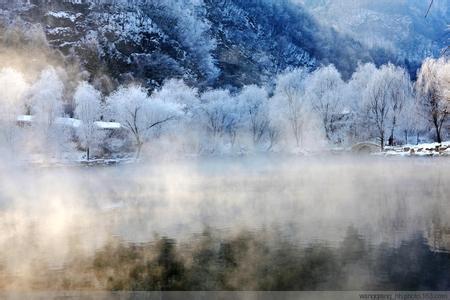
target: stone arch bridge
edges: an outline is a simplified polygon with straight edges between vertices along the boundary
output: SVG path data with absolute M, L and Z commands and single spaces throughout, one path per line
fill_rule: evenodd
M 351 147 L 351 151 L 355 153 L 370 153 L 379 152 L 380 150 L 380 145 L 377 144 L 372 142 L 362 142 L 360 143 L 355 144 Z

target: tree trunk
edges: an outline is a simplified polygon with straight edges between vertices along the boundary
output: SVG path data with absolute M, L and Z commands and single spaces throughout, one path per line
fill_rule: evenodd
M 90 159 L 90 149 L 91 148 L 87 147 L 86 152 L 87 161 L 91 160 Z
M 388 145 L 390 146 L 394 146 L 394 134 L 396 123 L 396 118 L 394 117 L 391 130 L 389 139 L 388 140 Z
M 434 122 L 435 129 L 436 133 L 436 142 L 438 143 L 442 143 L 441 135 L 441 131 L 438 123 L 436 122 Z
M 385 150 L 384 149 L 384 143 L 385 139 L 384 141 L 384 135 L 380 136 L 380 143 L 381 151 Z
M 392 132 L 388 140 L 388 145 L 390 146 L 394 146 L 394 137 Z
M 300 145 L 299 135 L 297 130 L 294 128 L 293 132 L 294 130 L 294 133 L 296 142 L 296 146 L 299 147 Z
M 404 131 L 405 135 L 405 144 L 408 144 L 408 131 L 406 130 Z
M 140 157 L 143 144 L 144 143 L 139 142 L 141 143 L 138 143 L 137 147 L 136 158 L 137 159 L 141 158 Z

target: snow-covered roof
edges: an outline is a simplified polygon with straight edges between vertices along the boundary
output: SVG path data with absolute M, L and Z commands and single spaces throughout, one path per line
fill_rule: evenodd
M 94 123 L 96 124 L 96 126 L 101 129 L 119 129 L 121 128 L 121 124 L 116 122 L 110 122 L 98 121 Z
M 59 117 L 55 119 L 55 124 L 69 127 L 74 128 L 79 128 L 83 123 L 81 120 L 73 118 L 65 117 Z M 94 123 L 97 127 L 97 128 L 106 130 L 109 129 L 118 129 L 122 128 L 121 124 L 117 122 L 112 122 L 98 121 Z M 30 123 L 36 118 L 32 115 L 20 115 L 16 118 L 18 122 L 25 122 Z
M 20 115 L 17 117 L 17 121 L 22 122 L 32 122 L 34 118 L 34 116 L 30 115 Z
M 341 112 L 341 114 L 346 115 L 351 113 L 351 110 L 348 108 L 344 108 Z
M 62 125 L 70 127 L 76 128 L 80 127 L 82 123 L 80 120 L 72 118 L 64 117 L 59 117 L 55 119 L 55 124 Z

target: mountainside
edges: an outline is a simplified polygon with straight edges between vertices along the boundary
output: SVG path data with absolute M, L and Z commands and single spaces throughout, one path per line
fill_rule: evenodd
M 301 4 L 324 25 L 332 27 L 339 32 L 347 34 L 370 48 L 381 47 L 396 54 L 399 59 L 406 60 L 416 68 L 425 57 L 432 56 L 439 56 L 450 40 L 450 33 L 448 29 L 450 18 L 449 2 L 445 0 L 434 0 L 432 6 L 428 12 L 430 1 L 422 0 L 379 0 L 375 1 L 365 0 L 295 0 Z
M 327 25 L 321 24 L 302 6 L 287 0 L 175 0 L 171 1 L 157 0 L 69 0 L 65 1 L 47 0 L 9 1 L 0 1 L 3 36 L 11 34 L 11 28 L 34 41 L 34 35 L 40 35 L 39 26 L 31 25 L 39 23 L 51 48 L 59 50 L 67 58 L 78 60 L 94 79 L 107 75 L 117 82 L 140 81 L 149 87 L 157 86 L 166 78 L 176 77 L 201 86 L 238 86 L 266 81 L 275 74 L 289 67 L 306 66 L 313 68 L 319 65 L 332 63 L 348 78 L 359 61 L 381 63 L 389 61 L 408 66 L 407 59 L 417 57 L 406 54 L 394 55 L 391 48 L 368 46 L 354 36 L 349 38 L 348 32 L 341 33 Z

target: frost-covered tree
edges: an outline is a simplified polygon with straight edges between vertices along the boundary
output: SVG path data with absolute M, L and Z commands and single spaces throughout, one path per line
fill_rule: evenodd
M 374 72 L 364 93 L 363 93 L 369 120 L 374 127 L 376 135 L 380 142 L 381 149 L 384 149 L 384 147 L 387 135 L 389 134 L 388 142 L 391 147 L 394 143 L 394 133 L 405 104 L 411 96 L 411 86 L 409 77 L 405 70 L 391 64 L 382 66 Z
M 62 113 L 62 101 L 64 85 L 54 68 L 50 67 L 42 71 L 39 78 L 31 87 L 29 94 L 29 101 L 32 113 L 36 116 L 36 122 L 40 124 L 39 126 L 43 126 L 49 128 L 53 125 L 57 117 L 60 117 Z
M 102 133 L 97 127 L 95 122 L 100 120 L 102 113 L 101 93 L 88 83 L 86 82 L 82 82 L 77 86 L 74 96 L 74 101 L 76 106 L 75 111 L 75 117 L 81 121 L 80 127 L 77 130 L 78 137 L 86 150 L 86 159 L 89 160 L 90 158 L 91 149 L 102 141 Z
M 202 122 L 204 122 L 207 131 L 213 142 L 214 147 L 218 141 L 222 141 L 218 139 L 228 136 L 232 145 L 233 145 L 236 137 L 238 128 L 240 124 L 240 113 L 237 107 L 237 103 L 235 98 L 231 96 L 228 90 L 217 89 L 215 90 L 208 91 L 202 94 L 200 108 Z
M 403 68 L 397 67 L 391 64 L 385 65 L 378 68 L 371 64 L 359 65 L 358 70 L 354 73 L 348 84 L 346 95 L 347 98 L 354 98 L 349 103 L 356 116 L 353 121 L 358 131 L 357 135 L 363 139 L 370 138 L 374 136 L 379 140 L 381 149 L 383 149 L 387 138 L 390 146 L 394 144 L 394 136 L 405 105 L 411 98 L 411 85 L 409 77 L 407 73 Z
M 333 134 L 337 129 L 337 123 L 342 117 L 342 113 L 344 109 L 343 102 L 342 100 L 344 83 L 338 70 L 332 65 L 320 68 L 313 72 L 309 78 L 306 90 L 306 97 L 310 100 L 313 111 L 317 114 L 321 121 L 326 138 L 330 141 L 333 139 Z
M 63 112 L 63 105 L 62 101 L 64 88 L 64 85 L 57 72 L 53 67 L 49 67 L 41 72 L 39 79 L 32 85 L 29 91 L 29 99 L 28 99 L 31 110 L 31 113 L 35 116 L 34 126 L 37 132 L 41 133 L 46 145 L 57 144 L 64 141 L 67 137 L 66 132 L 55 123 L 58 117 L 61 117 Z
M 0 120 L 1 124 L 0 129 L 2 141 L 2 146 L 7 146 L 12 153 L 14 153 L 15 148 L 19 134 L 17 124 L 17 118 L 19 114 L 23 113 L 24 107 L 24 97 L 27 90 L 28 86 L 23 77 L 22 74 L 11 68 L 5 68 L 0 70 Z
M 406 70 L 400 67 L 397 67 L 391 64 L 389 64 L 381 67 L 380 72 L 384 75 L 385 79 L 389 81 L 388 90 L 387 89 L 388 94 L 389 104 L 391 113 L 390 116 L 390 133 L 388 143 L 390 146 L 394 146 L 394 134 L 400 118 L 404 110 L 404 107 L 407 103 L 412 97 L 412 88 L 410 78 Z
M 172 135 L 166 135 L 171 139 L 171 143 L 175 143 L 177 147 L 173 147 L 173 150 L 178 150 L 192 152 L 199 152 L 201 148 L 203 135 L 202 134 L 202 129 L 201 114 L 199 108 L 200 104 L 200 100 L 197 88 L 189 87 L 183 80 L 175 79 L 170 79 L 165 82 L 161 88 L 152 94 L 152 98 L 156 98 L 166 102 L 178 104 L 181 110 L 180 118 L 177 119 L 177 122 L 171 122 L 171 126 L 165 128 L 170 132 L 177 133 Z
M 216 79 L 220 72 L 216 65 L 212 53 L 216 47 L 216 40 L 209 35 L 210 25 L 207 21 L 205 8 L 202 0 L 182 0 L 180 1 L 176 0 L 174 1 L 163 1 L 173 13 L 177 21 L 177 25 L 175 26 L 176 32 L 182 45 L 186 48 L 189 56 L 199 62 L 199 70 L 203 76 L 210 80 Z
M 175 79 L 167 80 L 161 88 L 153 93 L 152 97 L 160 99 L 165 102 L 169 102 L 178 104 L 186 114 L 193 112 L 199 104 L 199 100 L 197 88 L 192 88 L 187 85 L 183 80 Z
M 159 127 L 166 125 L 170 122 L 176 120 L 180 113 L 180 108 L 177 104 L 169 102 L 165 102 L 158 98 L 150 98 L 145 89 L 140 86 L 132 86 L 128 87 L 121 87 L 115 92 L 107 98 L 107 102 L 110 107 L 111 118 L 121 123 L 123 127 L 127 129 L 134 138 L 137 150 L 136 157 L 139 157 L 143 146 L 149 139 L 151 131 Z
M 373 127 L 376 136 L 379 141 L 381 150 L 384 149 L 386 137 L 386 133 L 388 129 L 389 123 L 390 105 L 389 92 L 391 81 L 384 77 L 382 73 L 377 71 L 373 76 L 364 93 L 364 100 L 367 111 L 368 120 Z
M 308 111 L 308 106 L 307 99 L 305 95 L 306 84 L 308 73 L 306 69 L 299 68 L 277 75 L 275 92 L 272 101 L 272 109 L 279 113 L 271 114 L 279 117 L 279 121 L 287 123 L 294 138 L 297 147 L 301 146 L 302 138 L 302 133 Z
M 436 142 L 441 143 L 442 141 L 442 128 L 449 116 L 450 112 L 450 62 L 447 58 L 441 57 L 443 58 L 435 59 L 429 58 L 424 61 L 418 73 L 418 77 L 415 86 L 417 98 L 420 106 L 422 115 L 427 119 L 434 129 L 435 133 Z
M 427 122 L 419 112 L 420 108 L 414 98 L 415 97 L 409 97 L 403 106 L 402 112 L 398 120 L 398 125 L 399 129 L 403 136 L 403 141 L 407 144 L 416 143 L 417 145 L 420 141 L 420 134 L 424 132 L 424 130 L 427 126 Z
M 269 111 L 269 100 L 267 91 L 263 88 L 254 85 L 250 85 L 243 88 L 237 99 L 239 103 L 238 107 L 241 112 L 243 120 L 249 131 L 252 137 L 254 145 L 258 145 L 267 134 L 270 126 Z
M 377 71 L 375 64 L 368 63 L 366 64 L 360 64 L 345 87 L 344 96 L 344 106 L 351 112 L 348 121 L 348 134 L 351 141 L 363 141 L 369 139 L 371 136 L 371 126 L 367 119 L 367 107 L 365 104 L 364 94 L 373 76 Z

